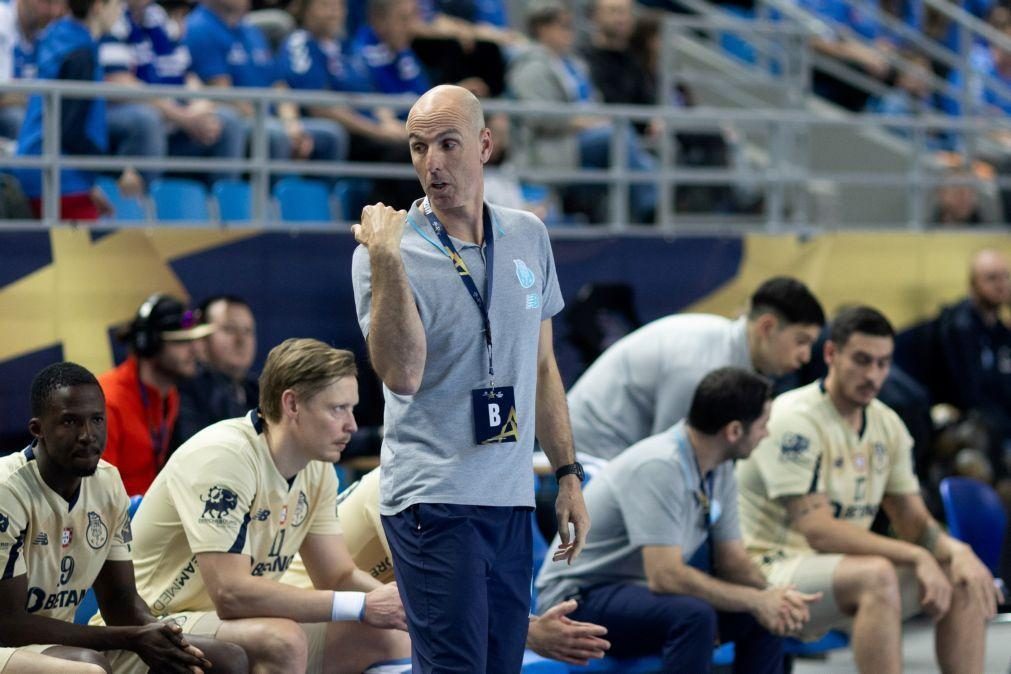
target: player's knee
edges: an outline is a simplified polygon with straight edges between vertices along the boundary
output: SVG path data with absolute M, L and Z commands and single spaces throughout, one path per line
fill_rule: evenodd
M 205 654 L 212 663 L 214 674 L 247 674 L 249 667 L 248 657 L 244 648 L 238 645 L 221 641 L 217 641 L 212 652 L 205 652 Z
M 245 646 L 250 659 L 259 663 L 271 663 L 295 670 L 305 669 L 308 658 L 308 641 L 305 633 L 299 625 L 293 621 L 282 619 L 259 621 L 247 636 Z
M 861 589 L 862 601 L 872 601 L 876 604 L 886 606 L 897 611 L 901 610 L 901 602 L 898 576 L 894 564 L 889 560 L 883 557 L 872 556 L 867 558 L 862 562 L 859 576 Z

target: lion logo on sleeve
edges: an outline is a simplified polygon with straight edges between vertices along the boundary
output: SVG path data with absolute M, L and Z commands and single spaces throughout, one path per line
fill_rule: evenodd
M 238 506 L 238 497 L 236 493 L 230 489 L 219 485 L 215 485 L 210 488 L 206 494 L 200 497 L 204 502 L 204 509 L 200 518 L 203 520 L 214 520 L 219 521 L 223 519 Z

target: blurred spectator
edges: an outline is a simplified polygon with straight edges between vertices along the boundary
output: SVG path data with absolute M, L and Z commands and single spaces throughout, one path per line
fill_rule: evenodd
M 811 41 L 815 51 L 842 62 L 875 79 L 890 86 L 894 84 L 897 72 L 885 55 L 895 49 L 890 36 L 880 23 L 877 12 L 868 10 L 861 5 L 848 3 L 844 0 L 800 0 L 798 5 L 824 21 L 822 33 Z M 870 96 L 866 91 L 819 68 L 815 68 L 813 82 L 815 93 L 849 110 L 861 112 L 865 107 Z
M 374 92 L 372 83 L 361 59 L 353 57 L 341 40 L 345 11 L 345 0 L 295 0 L 291 7 L 300 28 L 289 36 L 278 55 L 280 73 L 292 89 L 325 90 L 344 92 Z M 350 139 L 349 157 L 352 161 L 389 162 L 405 165 L 411 161 L 405 125 L 391 109 L 385 107 L 368 110 L 357 110 L 350 106 L 339 105 L 317 106 L 307 106 L 306 112 L 309 116 L 334 120 L 348 130 Z M 412 177 L 408 179 L 375 181 L 375 190 L 368 203 L 380 201 L 398 208 L 408 208 L 419 192 L 417 180 Z
M 263 34 L 245 20 L 250 0 L 206 0 L 187 16 L 183 41 L 193 58 L 193 70 L 206 85 L 221 87 L 260 87 L 285 86 L 278 74 L 271 51 Z M 331 161 L 344 159 L 347 155 L 347 133 L 338 123 L 323 119 L 300 119 L 299 107 L 290 101 L 276 104 L 277 115 L 266 118 L 270 157 L 276 159 L 314 159 Z M 253 106 L 245 101 L 234 104 L 244 117 L 248 128 L 252 126 Z
M 969 296 L 957 304 L 943 308 L 936 319 L 905 332 L 897 344 L 896 359 L 925 385 L 934 403 L 948 403 L 963 413 L 974 417 L 987 429 L 988 443 L 976 443 L 978 449 L 985 451 L 997 483 L 1006 494 L 1011 494 L 1011 464 L 1011 332 L 1001 319 L 1001 313 L 1011 300 L 1011 274 L 1006 257 L 996 250 L 981 250 L 972 257 L 969 276 Z
M 661 73 L 661 26 L 657 16 L 647 14 L 637 20 L 629 44 L 647 76 L 655 100 L 659 100 L 672 107 L 685 108 L 696 105 L 692 91 L 682 83 L 676 84 L 673 91 L 660 91 Z M 732 144 L 736 135 L 729 126 L 720 125 L 710 132 L 703 129 L 675 133 L 676 153 L 675 164 L 682 167 L 717 168 L 731 167 L 732 162 Z M 709 213 L 751 209 L 760 205 L 761 195 L 749 194 L 745 188 L 734 189 L 726 185 L 693 185 L 678 185 L 675 190 L 675 206 L 678 213 Z M 663 119 L 657 119 L 644 130 L 653 141 L 664 131 Z
M 415 14 L 417 10 L 415 0 L 370 0 L 368 4 L 368 23 L 360 28 L 353 40 L 352 51 L 363 59 L 373 90 L 387 94 L 414 94 L 419 96 L 431 88 L 432 82 L 411 46 L 416 24 Z M 406 113 L 400 113 L 402 119 L 406 117 Z
M 245 127 L 234 108 L 225 105 L 218 108 L 207 100 L 142 99 L 136 102 L 119 102 L 110 104 L 107 116 L 111 154 L 156 158 L 170 154 L 180 156 L 201 156 L 226 159 L 237 159 L 243 156 L 246 142 Z M 100 43 L 99 56 L 107 81 L 131 87 L 139 87 L 145 84 L 185 85 L 191 65 L 191 56 L 188 49 L 170 35 L 169 20 L 164 9 L 150 0 L 127 0 L 126 11 Z M 157 171 L 142 171 L 147 182 L 159 176 Z M 237 171 L 215 177 L 238 178 Z
M 573 53 L 574 40 L 573 17 L 566 5 L 557 0 L 544 0 L 528 7 L 528 27 L 535 44 L 512 62 L 507 76 L 511 92 L 520 100 L 541 103 L 588 104 L 599 102 L 599 96 L 593 87 L 586 63 Z M 615 133 L 624 133 L 629 167 L 634 171 L 650 172 L 656 168 L 656 160 L 642 146 L 631 126 L 615 126 L 609 118 L 575 113 L 569 117 L 528 118 L 527 159 L 533 166 L 566 169 L 577 168 L 607 168 L 610 163 L 610 144 Z M 606 217 L 601 210 L 600 188 L 579 186 L 566 191 L 567 210 L 584 211 L 595 222 Z M 636 222 L 652 222 L 656 206 L 656 187 L 650 184 L 640 184 L 630 187 L 630 216 Z
M 937 205 L 933 217 L 933 222 L 938 225 L 949 227 L 963 227 L 983 224 L 984 220 L 980 206 L 979 193 L 975 185 L 964 181 L 974 180 L 974 175 L 971 171 L 964 169 L 953 169 L 949 175 L 959 181 L 938 185 L 936 192 Z
M 487 115 L 487 124 L 492 134 L 492 153 L 485 167 L 484 176 L 484 190 L 485 200 L 489 203 L 532 212 L 548 225 L 550 223 L 549 205 L 546 188 L 530 185 L 525 188 L 520 182 L 518 169 L 510 159 L 510 124 L 508 116 L 504 113 Z
M 129 326 L 118 335 L 129 344 L 130 355 L 121 365 L 100 375 L 99 380 L 105 394 L 107 413 L 107 442 L 103 459 L 117 466 L 128 493 L 132 495 L 145 493 L 168 457 L 169 445 L 179 408 L 178 382 L 195 375 L 198 368 L 193 342 L 214 331 L 214 325 L 200 324 L 177 298 L 156 293 L 143 302 Z
M 0 81 L 15 79 L 33 79 L 37 77 L 36 42 L 41 33 L 51 22 L 65 14 L 67 10 L 66 0 L 12 0 L 4 4 L 0 14 L 0 38 L 3 42 L 0 46 L 2 64 L 0 68 Z M 0 96 L 0 137 L 15 139 L 24 120 L 26 99 L 24 95 L 11 93 Z
M 657 99 L 655 83 L 632 48 L 631 39 L 636 27 L 636 21 L 632 0 L 594 0 L 590 6 L 591 33 L 590 44 L 581 52 L 589 66 L 593 83 L 605 102 L 648 105 L 654 105 Z
M 217 295 L 204 300 L 200 306 L 200 315 L 203 322 L 214 327 L 214 331 L 204 340 L 205 353 L 201 367 L 195 377 L 179 382 L 179 410 L 171 445 L 174 449 L 204 428 L 218 421 L 242 416 L 258 404 L 258 380 L 249 373 L 256 356 L 256 325 L 252 310 L 244 299 L 231 295 Z
M 122 11 L 121 0 L 70 0 L 70 15 L 53 22 L 40 36 L 37 48 L 38 79 L 93 81 L 101 81 L 102 75 L 97 53 L 97 38 L 109 30 Z M 78 155 L 103 155 L 107 149 L 106 108 L 104 99 L 85 99 L 63 98 L 61 109 L 60 145 L 62 153 Z M 70 220 L 95 220 L 103 213 L 111 211 L 107 200 L 94 185 L 94 172 L 78 169 L 63 169 L 60 173 L 60 218 Z M 34 95 L 30 98 L 24 123 L 19 132 L 17 154 L 23 156 L 37 156 L 42 154 L 43 138 L 42 96 Z M 14 173 L 31 201 L 36 216 L 41 215 L 42 179 L 38 169 L 15 169 Z M 121 184 L 126 185 L 139 178 L 135 172 L 126 170 L 121 178 Z

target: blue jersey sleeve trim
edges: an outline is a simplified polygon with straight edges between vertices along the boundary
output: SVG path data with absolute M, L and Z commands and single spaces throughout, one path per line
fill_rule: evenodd
M 247 512 L 244 516 L 241 526 L 235 541 L 227 552 L 230 553 L 238 554 L 242 553 L 246 539 L 248 526 L 251 520 L 251 515 Z
M 5 580 L 12 578 L 13 576 L 15 566 L 21 552 L 24 542 L 26 530 L 22 530 L 11 549 L 9 554 L 8 561 L 2 575 L 2 579 Z

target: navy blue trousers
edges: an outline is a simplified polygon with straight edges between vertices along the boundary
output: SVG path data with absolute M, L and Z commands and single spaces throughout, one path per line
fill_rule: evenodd
M 393 516 L 382 516 L 382 523 L 392 551 L 394 572 L 406 612 L 412 647 L 412 661 L 414 673 L 441 674 L 519 673 L 521 669 L 528 624 L 532 562 L 529 508 L 421 504 L 410 507 Z
M 596 623 L 608 627 L 607 639 L 613 644 L 608 654 L 618 657 L 634 657 L 661 653 L 665 672 L 684 674 L 704 674 L 711 671 L 712 655 L 717 636 L 721 642 L 735 641 L 734 673 L 743 674 L 781 674 L 783 665 L 782 640 L 765 630 L 750 614 L 719 612 L 707 603 L 694 597 L 653 593 L 647 587 L 629 584 L 595 586 L 582 591 L 578 597 L 579 605 L 571 617 L 576 620 Z

